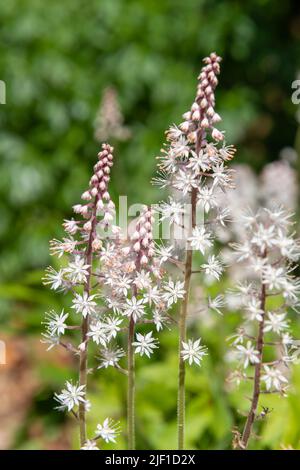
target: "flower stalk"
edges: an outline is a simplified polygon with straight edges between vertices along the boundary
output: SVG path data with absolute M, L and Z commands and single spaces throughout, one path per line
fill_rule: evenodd
M 248 445 L 249 439 L 251 435 L 253 426 L 256 416 L 260 394 L 261 373 L 262 361 L 263 357 L 264 337 L 265 306 L 266 302 L 266 288 L 263 283 L 261 291 L 261 302 L 260 306 L 262 313 L 262 319 L 259 325 L 258 334 L 256 344 L 256 348 L 258 352 L 258 356 L 259 362 L 255 364 L 255 368 L 253 390 L 253 394 L 251 402 L 251 406 L 247 418 L 243 432 L 240 446 L 242 449 L 246 449 Z
M 234 349 L 232 358 L 239 361 L 237 367 L 229 379 L 239 384 L 243 381 L 251 384 L 251 402 L 242 434 L 235 428 L 234 433 L 233 447 L 239 449 L 247 449 L 250 443 L 255 423 L 261 414 L 258 409 L 261 395 L 278 393 L 285 397 L 288 387 L 288 371 L 290 364 L 298 360 L 299 350 L 298 342 L 291 337 L 288 330 L 290 321 L 286 318 L 289 307 L 297 312 L 299 307 L 300 280 L 293 274 L 294 264 L 300 257 L 299 241 L 294 239 L 290 231 L 292 224 L 290 214 L 280 207 L 271 209 L 262 208 L 255 214 L 249 212 L 244 214 L 239 222 L 245 225 L 245 239 L 238 243 L 233 243 L 235 262 L 243 263 L 244 269 L 248 274 L 249 279 L 237 285 L 235 293 L 239 307 L 242 311 L 245 318 L 245 322 L 232 337 Z M 274 299 L 278 306 L 274 309 L 270 308 L 274 303 Z M 255 372 L 247 372 L 252 367 Z M 272 302 L 267 301 L 271 296 Z
M 180 228 L 185 244 L 185 250 L 184 261 L 176 260 L 171 254 L 174 247 L 163 248 L 164 255 L 169 261 L 182 268 L 184 281 L 183 286 L 184 294 L 179 319 L 178 397 L 177 402 L 178 426 L 178 449 L 184 449 L 185 405 L 185 361 L 199 365 L 206 349 L 200 345 L 201 338 L 195 341 L 187 340 L 187 319 L 189 307 L 189 298 L 192 274 L 199 272 L 209 275 L 218 279 L 222 271 L 222 264 L 214 255 L 208 257 L 208 262 L 202 265 L 200 270 L 193 269 L 193 251 L 199 251 L 203 256 L 212 246 L 213 230 L 218 223 L 224 225 L 227 212 L 219 210 L 218 195 L 231 186 L 231 173 L 225 166 L 225 162 L 231 159 L 236 151 L 232 146 L 225 146 L 223 133 L 214 127 L 222 119 L 215 111 L 215 98 L 214 91 L 218 82 L 217 76 L 220 71 L 220 57 L 213 53 L 204 59 L 204 65 L 198 78 L 198 86 L 195 100 L 188 112 L 183 115 L 184 121 L 178 127 L 172 126 L 167 133 L 167 147 L 161 152 L 158 177 L 152 181 L 162 188 L 169 187 L 177 198 L 169 197 L 169 203 L 163 203 L 160 208 L 161 220 L 168 219 L 173 227 Z M 198 208 L 203 210 L 204 215 L 213 209 L 216 216 L 198 225 L 197 212 Z M 209 300 L 209 308 L 218 309 L 222 302 L 220 296 L 218 301 Z M 221 148 L 217 147 L 222 142 Z

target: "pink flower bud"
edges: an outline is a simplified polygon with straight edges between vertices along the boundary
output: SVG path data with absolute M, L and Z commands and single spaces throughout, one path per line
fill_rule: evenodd
M 89 191 L 85 191 L 81 196 L 81 199 L 86 200 L 87 200 L 87 201 L 92 199 L 92 197 Z
M 207 118 L 205 118 L 201 121 L 200 125 L 202 128 L 206 128 L 209 127 L 209 123 Z
M 215 123 L 220 122 L 222 120 L 219 114 L 217 113 L 215 113 L 212 118 L 212 122 Z
M 133 248 L 135 252 L 136 252 L 140 251 L 140 244 L 138 241 L 134 244 Z
M 199 110 L 195 110 L 197 111 L 193 112 L 192 116 L 192 120 L 195 121 L 199 121 L 200 119 L 200 114 Z
M 131 237 L 131 240 L 138 240 L 140 237 L 140 235 L 138 231 L 135 231 Z
M 188 120 L 191 118 L 191 112 L 189 111 L 187 112 L 182 115 L 183 119 Z
M 182 123 L 179 125 L 179 127 L 183 132 L 188 132 L 189 128 L 189 122 L 186 121 Z
M 219 129 L 213 128 L 212 134 L 212 138 L 217 141 L 222 141 L 224 139 L 224 135 L 218 130 Z
M 97 204 L 97 208 L 100 212 L 104 207 L 104 204 L 101 198 L 100 200 L 98 200 Z
M 89 232 L 92 230 L 92 223 L 89 221 L 85 223 L 83 227 L 84 231 Z
M 141 258 L 141 263 L 142 265 L 146 265 L 148 263 L 148 259 L 144 254 Z
M 213 115 L 214 117 L 214 110 L 212 106 L 209 106 L 208 110 L 207 108 L 207 115 L 211 118 Z
M 102 245 L 102 241 L 100 239 L 96 238 L 97 239 L 94 239 L 92 243 L 92 247 L 93 251 L 97 251 L 101 249 Z
M 206 98 L 203 98 L 200 103 L 200 105 L 202 109 L 206 108 L 208 104 Z

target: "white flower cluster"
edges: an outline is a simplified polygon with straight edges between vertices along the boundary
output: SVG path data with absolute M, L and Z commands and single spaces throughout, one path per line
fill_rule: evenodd
M 71 292 L 73 297 L 71 308 L 76 315 L 63 311 L 59 313 L 52 310 L 46 314 L 45 320 L 46 330 L 43 336 L 43 341 L 49 344 L 49 349 L 57 345 L 62 346 L 79 357 L 85 368 L 84 373 L 80 368 L 79 383 L 74 385 L 67 380 L 65 388 L 61 393 L 54 395 L 59 404 L 58 409 L 70 411 L 78 419 L 79 423 L 85 422 L 83 416 L 90 408 L 90 404 L 86 397 L 86 385 L 88 341 L 92 340 L 98 345 L 106 348 L 108 343 L 114 338 L 120 330 L 121 320 L 112 314 L 102 317 L 103 307 L 98 302 L 101 279 L 94 271 L 94 265 L 99 264 L 101 254 L 109 242 L 101 236 L 101 230 L 107 232 L 109 228 L 112 233 L 117 230 L 113 223 L 115 215 L 115 208 L 108 191 L 108 186 L 111 168 L 113 164 L 113 148 L 107 144 L 103 144 L 89 184 L 89 189 L 83 193 L 81 197 L 84 202 L 73 207 L 74 212 L 81 220 L 76 219 L 65 220 L 63 226 L 67 236 L 62 241 L 54 240 L 50 243 L 52 253 L 60 258 L 65 254 L 69 262 L 58 270 L 48 267 L 44 281 L 51 289 L 64 292 Z M 110 425 L 110 421 L 106 420 L 98 429 L 99 436 L 107 442 L 113 441 L 118 432 Z M 114 365 L 124 354 L 122 350 L 111 351 L 107 349 L 102 361 L 103 367 Z M 97 448 L 95 440 L 88 440 L 84 443 L 81 435 L 82 448 Z
M 167 142 L 159 157 L 158 175 L 152 182 L 162 188 L 169 187 L 172 193 L 167 202 L 162 202 L 157 209 L 160 214 L 161 223 L 166 220 L 177 234 L 175 240 L 186 240 L 186 250 L 198 251 L 204 258 L 203 263 L 194 270 L 201 273 L 208 284 L 213 280 L 219 280 L 223 270 L 223 264 L 218 256 L 211 254 L 217 226 L 224 227 L 229 219 L 229 210 L 220 206 L 218 196 L 232 186 L 232 170 L 227 168 L 226 163 L 234 157 L 235 151 L 234 147 L 225 145 L 223 133 L 217 130 L 215 126 L 221 119 L 215 110 L 215 98 L 214 91 L 218 82 L 217 76 L 220 71 L 220 57 L 213 53 L 204 59 L 205 64 L 198 78 L 198 85 L 195 100 L 189 111 L 183 114 L 184 121 L 178 126 L 174 125 L 167 131 Z M 185 342 L 181 337 L 182 357 L 186 360 L 200 364 L 194 358 L 193 354 L 200 350 L 200 340 Z M 168 260 L 183 268 L 185 272 L 193 269 L 193 265 L 188 267 L 173 257 L 174 246 L 163 246 L 158 251 L 164 260 Z M 207 299 L 208 308 L 216 309 L 220 313 L 219 307 L 224 303 L 219 295 L 217 299 Z
M 247 229 L 248 237 L 243 244 L 233 244 L 237 261 L 246 263 L 251 266 L 252 277 L 249 281 L 238 285 L 236 291 L 241 305 L 244 312 L 245 322 L 233 339 L 233 343 L 240 365 L 234 375 L 239 380 L 245 377 L 244 370 L 251 366 L 258 367 L 259 387 L 265 386 L 266 391 L 285 393 L 288 382 L 288 365 L 297 360 L 299 353 L 297 343 L 289 334 L 289 321 L 287 317 L 288 309 L 299 310 L 300 279 L 293 274 L 294 264 L 300 257 L 299 241 L 295 239 L 290 231 L 292 224 L 290 220 L 291 216 L 283 208 L 271 209 L 261 209 L 255 214 L 248 214 L 244 219 L 244 223 Z
M 101 351 L 102 367 L 110 365 L 116 366 L 118 360 L 121 356 L 119 347 L 106 349 L 111 339 L 115 338 L 121 324 L 126 328 L 126 324 L 133 318 L 135 325 L 142 324 L 153 325 L 158 332 L 170 321 L 167 311 L 184 295 L 183 282 L 167 278 L 162 267 L 162 260 L 158 258 L 153 239 L 152 228 L 154 221 L 152 209 L 146 206 L 136 221 L 134 230 L 127 241 L 118 237 L 100 255 L 101 264 L 99 273 L 103 276 L 103 283 L 106 287 L 103 294 L 104 301 L 107 307 L 107 312 L 113 309 L 114 317 L 104 311 L 101 316 L 101 322 L 97 322 L 93 326 L 93 318 L 90 328 L 97 329 L 89 333 L 92 339 L 100 342 L 103 347 Z M 145 334 L 137 333 L 133 344 L 136 354 L 150 356 L 157 347 L 157 340 L 152 336 L 153 332 L 151 331 Z M 107 328 L 113 329 L 114 335 Z

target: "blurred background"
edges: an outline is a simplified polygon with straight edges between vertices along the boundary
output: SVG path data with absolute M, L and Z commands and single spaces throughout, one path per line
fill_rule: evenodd
M 250 188 L 247 194 L 236 192 L 236 203 L 257 197 L 257 188 L 264 199 L 279 198 L 296 211 L 300 141 L 300 110 L 291 100 L 293 80 L 300 78 L 300 14 L 298 1 L 255 0 L 242 2 L 227 0 L 89 0 L 53 0 L 46 5 L 42 0 L 11 0 L 0 4 L 0 79 L 6 83 L 6 105 L 0 105 L 0 339 L 7 344 L 7 365 L 0 365 L 0 449 L 60 449 L 77 448 L 77 438 L 72 420 L 54 410 L 53 393 L 62 387 L 65 380 L 76 376 L 75 363 L 67 352 L 56 350 L 48 352 L 40 340 L 42 319 L 46 310 L 68 306 L 68 299 L 52 293 L 40 284 L 44 269 L 50 262 L 48 240 L 62 235 L 61 221 L 71 216 L 71 206 L 79 201 L 80 195 L 85 187 L 101 141 L 107 140 L 114 145 L 116 154 L 111 189 L 116 204 L 118 195 L 127 195 L 129 204 L 137 202 L 154 203 L 165 196 L 150 184 L 166 128 L 174 122 L 179 124 L 182 115 L 190 106 L 195 94 L 196 79 L 203 57 L 214 50 L 223 57 L 216 109 L 224 120 L 219 128 L 226 130 L 226 140 L 238 147 L 236 160 L 242 188 Z M 223 359 L 229 346 L 223 340 L 238 322 L 238 313 L 230 310 L 222 317 L 213 314 L 204 315 L 191 325 L 205 340 L 211 351 L 202 369 L 188 369 L 187 448 L 202 449 L 227 449 L 231 444 L 230 428 L 243 422 L 242 412 L 248 408 L 244 390 L 231 391 L 225 381 L 228 371 Z M 176 448 L 176 365 L 177 339 L 175 331 L 161 334 L 162 348 L 152 361 L 138 360 L 137 419 L 138 448 L 167 449 Z M 263 397 L 264 404 L 274 410 L 268 419 L 260 423 L 260 438 L 254 441 L 253 447 L 261 449 L 300 448 L 300 366 L 294 368 L 294 388 L 289 398 Z M 124 426 L 126 384 L 124 378 L 112 370 L 96 374 L 92 380 L 91 399 L 94 407 L 89 426 L 91 430 L 108 415 L 116 416 Z M 214 295 L 231 283 L 226 277 L 218 286 L 210 285 L 206 289 Z M 300 337 L 299 320 L 295 317 L 295 333 Z M 125 442 L 120 438 L 117 448 L 124 448 Z

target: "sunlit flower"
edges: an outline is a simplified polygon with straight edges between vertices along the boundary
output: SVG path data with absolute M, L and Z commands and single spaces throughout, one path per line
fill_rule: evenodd
M 162 297 L 167 303 L 168 307 L 169 307 L 174 303 L 175 303 L 184 296 L 185 292 L 184 288 L 184 283 L 180 281 L 175 282 L 171 279 L 169 279 L 167 283 L 165 283 L 163 287 L 164 289 L 164 293 Z
M 188 361 L 190 366 L 194 363 L 198 365 L 200 365 L 201 362 L 204 356 L 207 355 L 207 349 L 206 347 L 201 345 L 200 342 L 201 342 L 201 338 L 200 338 L 195 341 L 189 339 L 187 343 L 182 341 L 182 345 L 183 349 L 181 350 L 181 354 L 184 361 Z
M 82 314 L 84 318 L 88 315 L 92 314 L 96 312 L 95 308 L 97 304 L 96 303 L 93 299 L 97 296 L 95 295 L 91 295 L 89 296 L 87 292 L 83 292 L 83 294 L 82 295 L 77 293 L 75 293 L 75 297 L 73 300 L 73 304 L 71 308 L 75 309 L 76 313 L 80 313 Z
M 264 375 L 262 375 L 261 380 L 265 382 L 267 390 L 271 390 L 269 389 L 273 388 L 276 390 L 281 390 L 283 384 L 289 383 L 287 379 L 278 368 L 272 367 L 267 366 L 269 365 L 264 365 Z
M 255 364 L 260 362 L 258 355 L 259 355 L 259 351 L 255 350 L 255 348 L 252 344 L 250 340 L 246 343 L 246 347 L 242 345 L 238 344 L 236 347 L 239 356 L 244 362 L 244 368 L 246 368 L 250 365 L 248 363 Z
M 211 234 L 210 233 L 206 231 L 204 227 L 195 227 L 192 232 L 192 236 L 187 240 L 190 242 L 192 248 L 198 250 L 204 255 L 205 251 L 212 246 Z
M 61 410 L 66 410 L 71 411 L 75 406 L 79 406 L 79 403 L 85 403 L 85 385 L 73 385 L 71 382 L 67 381 L 65 387 L 60 394 L 55 393 L 54 397 L 56 401 L 58 401 L 59 405 L 57 408 Z
M 112 442 L 115 443 L 117 437 L 120 432 L 119 423 L 114 423 L 112 419 L 106 418 L 103 423 L 104 424 L 98 424 L 97 427 L 96 431 L 97 437 L 101 437 L 106 443 Z
M 154 349 L 158 347 L 157 345 L 157 341 L 156 339 L 152 337 L 152 331 L 151 331 L 145 335 L 143 335 L 139 333 L 136 334 L 136 341 L 132 343 L 135 348 L 135 353 L 140 355 L 141 356 L 145 355 L 144 354 L 148 357 L 152 354 Z

